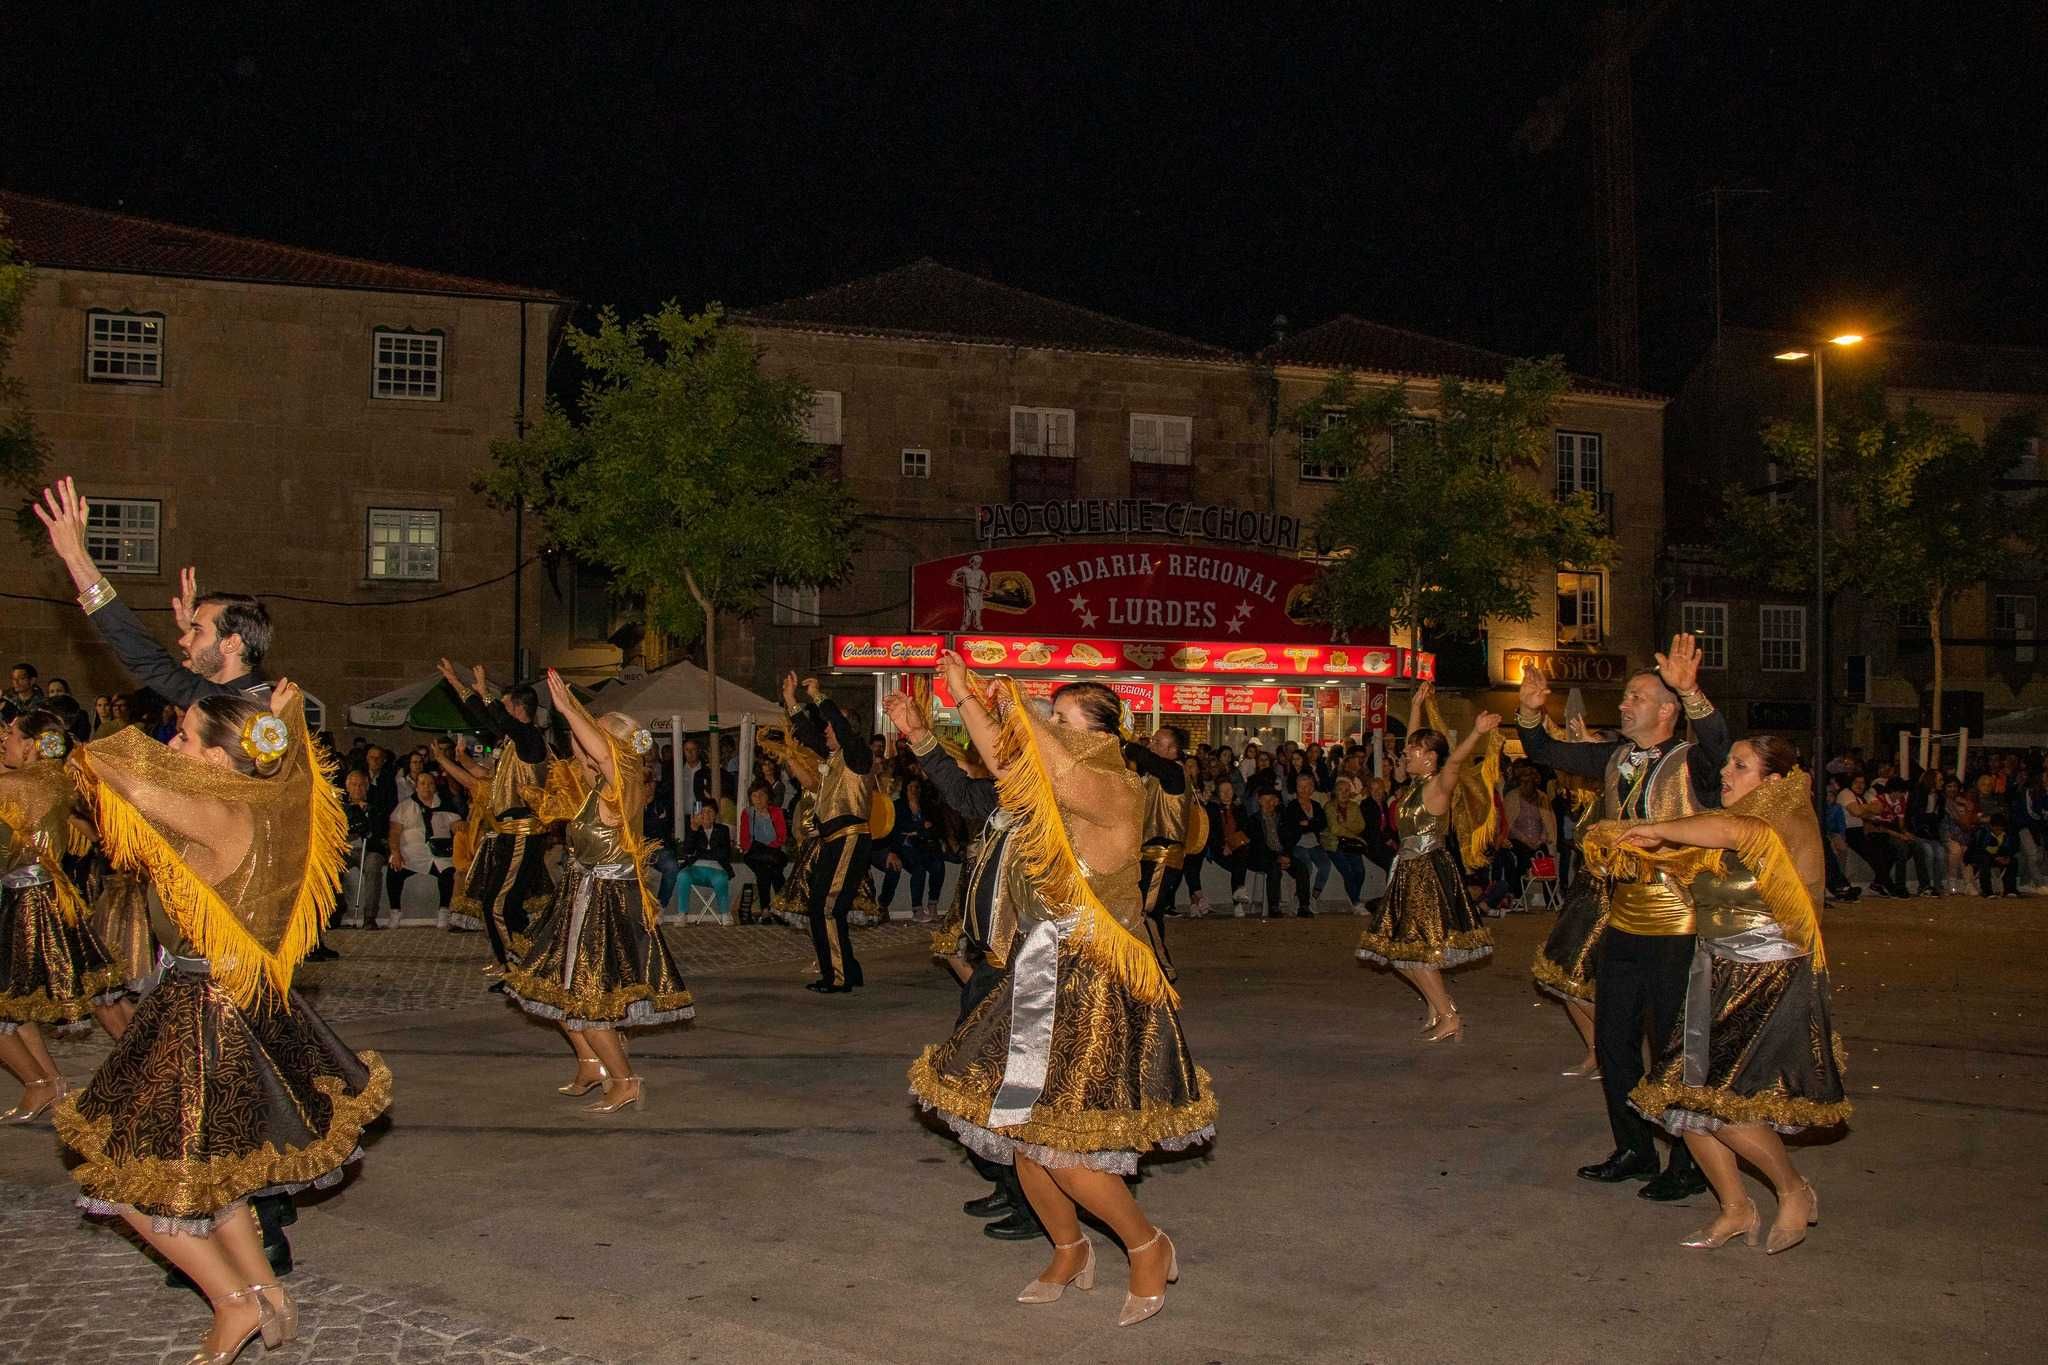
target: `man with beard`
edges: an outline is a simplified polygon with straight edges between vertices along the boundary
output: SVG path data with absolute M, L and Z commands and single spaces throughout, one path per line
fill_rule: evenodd
M 255 597 L 236 593 L 198 593 L 195 569 L 181 570 L 181 592 L 170 601 L 185 659 L 177 660 L 153 638 L 91 558 L 86 546 L 87 508 L 71 477 L 46 488 L 34 512 L 48 532 L 52 549 L 70 575 L 89 619 L 137 683 L 183 709 L 208 696 L 242 696 L 267 707 L 273 683 L 261 671 L 273 634 L 267 610 Z M 292 1252 L 282 1228 L 297 1219 L 289 1194 L 252 1196 L 268 1261 L 279 1276 L 292 1272 Z M 188 1282 L 174 1266 L 167 1281 L 175 1286 Z

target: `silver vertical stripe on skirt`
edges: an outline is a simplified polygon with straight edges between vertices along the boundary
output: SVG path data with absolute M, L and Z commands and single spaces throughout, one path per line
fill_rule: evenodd
M 564 956 L 562 986 L 564 990 L 572 989 L 574 969 L 578 958 L 577 948 L 593 891 L 593 880 L 637 880 L 636 865 L 630 861 L 592 866 L 582 869 L 586 875 L 577 882 L 573 899 L 567 950 Z M 578 866 L 572 863 L 569 875 L 574 876 Z
M 1712 959 L 1717 956 L 1739 962 L 1756 963 L 1784 960 L 1808 956 L 1807 950 L 1787 939 L 1781 926 L 1775 924 L 1722 937 L 1698 936 L 1688 981 L 1683 1024 L 1683 1083 L 1689 1086 L 1705 1085 L 1709 1061 L 1709 1036 L 1713 1012 L 1712 989 Z
M 1054 1023 L 1060 943 L 1078 921 L 1079 915 L 1056 921 L 1035 921 L 1011 957 L 1012 990 L 1010 1039 L 1003 1080 L 989 1111 L 987 1127 L 994 1129 L 1027 1123 L 1045 1085 Z

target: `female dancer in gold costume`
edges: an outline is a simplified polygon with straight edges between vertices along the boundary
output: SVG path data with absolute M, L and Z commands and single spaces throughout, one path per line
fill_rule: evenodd
M 648 791 L 643 757 L 654 748 L 651 735 L 631 716 L 615 712 L 592 719 L 556 671 L 546 674 L 552 705 L 569 723 L 576 759 L 550 767 L 548 791 L 532 793 L 540 820 L 567 819 L 568 862 L 553 904 L 533 930 L 530 950 L 507 965 L 505 992 L 528 1013 L 557 1022 L 578 1059 L 577 1075 L 560 1092 L 577 1097 L 602 1084 L 604 1096 L 587 1109 L 611 1114 L 643 1099 L 643 1081 L 631 1071 L 622 1030 L 694 1018 L 694 1002 L 658 926 L 659 904 L 649 886 L 641 824 Z
M 1099 683 L 1072 683 L 1055 693 L 1049 721 L 1034 717 L 1013 681 L 999 681 L 994 704 L 983 698 L 957 654 L 945 657 L 946 681 L 977 751 L 992 757 L 1002 815 L 1010 821 L 997 874 L 1015 919 L 1006 949 L 1007 973 L 946 1041 L 927 1050 L 910 1071 L 912 1092 L 974 1151 L 993 1161 L 1015 1164 L 1025 1195 L 1055 1244 L 1051 1261 L 1018 1297 L 1022 1303 L 1054 1302 L 1068 1286 L 1093 1288 L 1095 1254 L 1078 1221 L 1077 1205 L 1107 1224 L 1124 1244 L 1131 1269 L 1120 1325 L 1132 1325 L 1158 1313 L 1178 1268 L 1173 1242 L 1140 1209 L 1125 1181 L 1145 1150 L 1185 1148 L 1213 1138 L 1216 1106 L 1208 1075 L 1193 1063 L 1179 1026 L 1177 997 L 1139 930 L 1138 868 L 1145 798 L 1121 759 L 1118 699 Z
M 270 1272 L 250 1198 L 335 1183 L 359 1153 L 359 1134 L 390 1102 L 391 1074 L 374 1052 L 351 1052 L 291 989 L 291 979 L 333 905 L 347 828 L 337 793 L 306 731 L 297 688 L 280 681 L 264 709 L 244 697 L 206 696 L 190 707 L 168 749 L 132 727 L 86 746 L 74 761 L 91 792 L 103 844 L 115 865 L 145 871 L 163 909 L 152 918 L 170 966 L 92 1082 L 56 1110 L 59 1137 L 84 1160 L 74 1171 L 88 1212 L 117 1215 L 199 1287 L 214 1308 L 214 1322 L 194 1365 L 227 1365 L 260 1333 L 272 1348 L 296 1335 L 298 1310 Z
M 1636 1110 L 1683 1138 L 1717 1193 L 1721 1215 L 1682 1244 L 1716 1248 L 1739 1235 L 1755 1246 L 1761 1217 L 1743 1184 L 1737 1158 L 1747 1160 L 1771 1180 L 1779 1205 L 1765 1245 L 1773 1255 L 1798 1244 L 1818 1220 L 1818 1196 L 1792 1163 L 1781 1135 L 1845 1122 L 1852 1111 L 1843 1091 L 1843 1047 L 1831 1024 L 1829 985 L 1819 925 L 1825 859 L 1808 779 L 1785 740 L 1761 736 L 1734 744 L 1723 771 L 1722 810 L 1623 829 L 1610 823 L 1588 833 L 1588 854 L 1610 871 L 1636 858 L 1689 878 L 1699 932 L 1685 1012 L 1659 1063 L 1629 1096 Z

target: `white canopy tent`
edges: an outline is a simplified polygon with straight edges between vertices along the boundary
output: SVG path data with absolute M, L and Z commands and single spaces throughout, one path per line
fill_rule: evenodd
M 670 665 L 635 680 L 622 681 L 603 690 L 597 701 L 604 711 L 625 711 L 653 728 L 662 728 L 666 722 L 678 721 L 683 732 L 706 730 L 711 725 L 707 711 L 707 674 L 703 668 L 686 661 Z M 753 716 L 758 723 L 779 723 L 783 715 L 780 705 L 721 677 L 719 681 L 719 719 L 722 728 L 736 726 L 743 716 Z

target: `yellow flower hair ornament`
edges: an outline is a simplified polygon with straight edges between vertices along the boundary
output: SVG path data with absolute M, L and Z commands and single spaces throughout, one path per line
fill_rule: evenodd
M 62 729 L 45 730 L 37 736 L 36 745 L 38 752 L 43 758 L 51 760 L 60 760 L 65 757 L 70 746 L 68 737 Z
M 633 753 L 637 755 L 644 756 L 654 749 L 655 742 L 654 737 L 650 730 L 645 728 L 635 729 L 630 738 L 630 746 Z
M 289 746 L 289 729 L 281 718 L 273 714 L 264 713 L 251 718 L 243 727 L 240 740 L 241 748 L 259 769 L 268 772 L 281 760 Z

